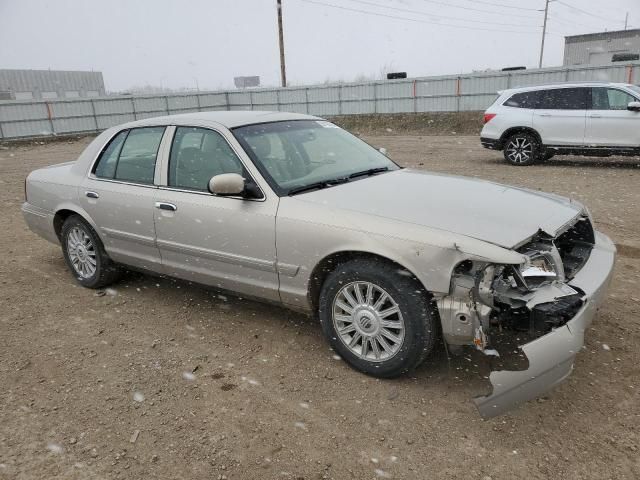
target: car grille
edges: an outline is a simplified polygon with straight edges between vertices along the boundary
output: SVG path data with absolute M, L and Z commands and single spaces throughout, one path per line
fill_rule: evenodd
M 559 252 L 563 262 L 566 278 L 571 279 L 577 274 L 587 261 L 593 248 L 595 241 L 595 236 L 593 227 L 588 217 L 583 216 L 569 229 L 554 239 L 554 243 Z

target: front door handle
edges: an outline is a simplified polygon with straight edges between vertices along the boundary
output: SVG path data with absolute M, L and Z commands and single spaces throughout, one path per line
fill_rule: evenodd
M 542 113 L 538 115 L 541 115 L 539 116 L 545 117 L 549 117 L 552 115 L 548 113 Z
M 602 118 L 602 115 L 595 114 L 593 114 L 589 116 L 591 117 L 589 118 Z
M 177 210 L 177 206 L 173 204 L 165 202 L 155 202 L 155 207 L 162 210 L 171 211 L 175 211 Z
M 86 191 L 85 193 L 86 197 L 94 199 L 98 199 L 99 198 L 99 194 L 97 192 L 91 191 Z

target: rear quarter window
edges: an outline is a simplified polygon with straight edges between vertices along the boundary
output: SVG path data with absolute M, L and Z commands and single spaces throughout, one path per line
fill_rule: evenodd
M 538 91 L 527 92 L 517 93 L 513 95 L 502 104 L 510 107 L 519 108 L 532 109 L 537 108 L 538 102 L 539 104 L 540 92 Z

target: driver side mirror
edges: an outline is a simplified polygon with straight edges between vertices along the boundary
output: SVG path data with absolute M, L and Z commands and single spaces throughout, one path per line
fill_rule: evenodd
M 633 101 L 629 103 L 628 102 L 627 110 L 636 112 L 640 112 L 640 102 L 638 101 Z

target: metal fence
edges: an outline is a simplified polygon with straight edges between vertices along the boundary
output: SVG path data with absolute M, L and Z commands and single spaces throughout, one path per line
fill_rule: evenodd
M 560 82 L 599 81 L 640 83 L 640 62 L 602 66 L 563 67 L 505 72 L 488 72 L 451 76 L 426 77 L 400 80 L 298 87 L 207 92 L 196 92 L 187 94 L 104 97 L 100 98 L 47 101 L 20 101 L 0 102 L 0 139 L 6 139 L 96 132 L 124 122 L 169 114 L 216 110 L 275 110 L 304 113 L 322 116 L 332 116 L 352 114 L 472 111 L 483 110 L 493 102 L 498 90 L 516 87 Z

